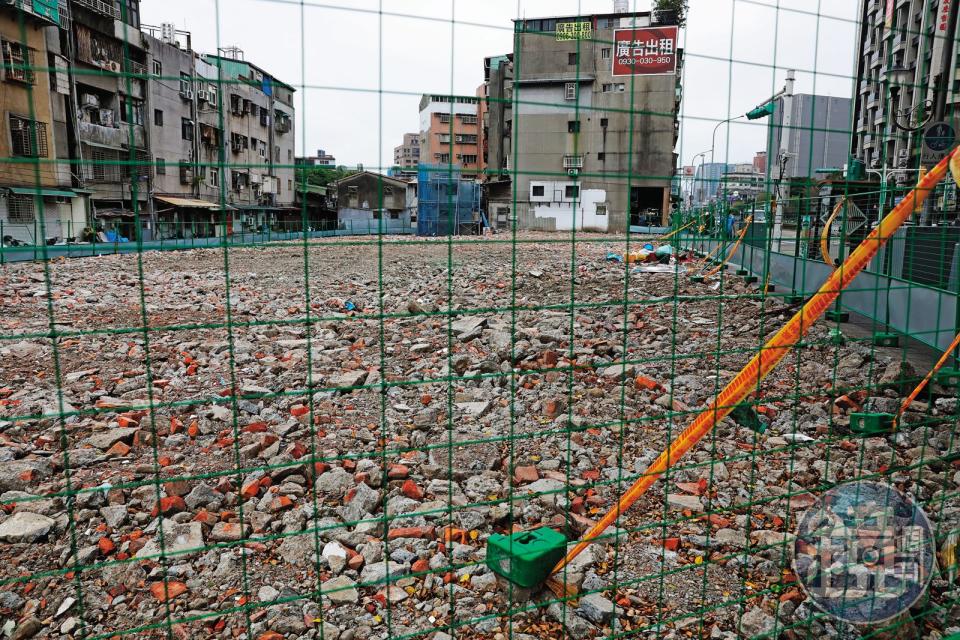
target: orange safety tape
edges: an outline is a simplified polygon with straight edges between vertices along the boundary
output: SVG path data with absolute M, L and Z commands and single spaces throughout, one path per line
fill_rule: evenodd
M 671 465 L 682 457 L 752 392 L 756 390 L 759 384 L 788 353 L 839 295 L 866 266 L 896 229 L 902 225 L 946 174 L 950 161 L 956 152 L 955 147 L 938 165 L 925 175 L 918 186 L 893 209 L 850 255 L 840 267 L 830 275 L 820 288 L 809 300 L 767 343 L 717 396 L 646 470 L 619 500 L 617 504 L 596 523 L 553 569 L 552 573 L 559 572 L 635 503 Z M 566 590 L 552 577 L 547 584 L 557 595 L 566 596 Z
M 958 333 L 954 339 L 931 370 L 906 399 L 905 399 L 893 421 L 892 429 L 896 429 L 901 418 L 911 404 L 934 376 L 942 367 L 946 362 L 952 353 L 960 344 L 960 333 Z
M 686 225 L 666 235 L 659 238 L 658 240 L 661 241 L 666 240 L 670 238 L 680 232 L 688 228 L 697 222 L 697 220 L 693 220 Z
M 718 246 L 703 258 L 698 264 L 697 268 L 698 270 L 703 268 L 709 260 L 711 258 L 725 245 L 721 241 Z
M 830 227 L 846 202 L 846 197 L 843 197 L 838 203 L 830 216 L 825 222 L 820 241 L 821 254 L 825 263 L 832 269 L 836 268 L 832 257 L 829 252 Z
M 752 216 L 749 216 L 746 220 L 737 240 L 726 258 L 718 265 L 704 275 L 705 278 L 713 276 L 723 268 L 735 254 L 739 246 L 744 238 L 752 220 Z

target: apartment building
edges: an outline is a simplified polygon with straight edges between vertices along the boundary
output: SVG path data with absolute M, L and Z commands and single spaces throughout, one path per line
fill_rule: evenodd
M 337 164 L 336 158 L 323 149 L 317 149 L 317 156 L 301 157 L 295 157 L 295 165 L 300 166 L 330 168 L 335 168 Z
M 17 242 L 37 244 L 81 235 L 85 226 L 84 197 L 71 189 L 70 163 L 57 163 L 58 149 L 66 146 L 66 131 L 56 123 L 56 114 L 63 114 L 64 94 L 70 95 L 62 64 L 55 64 L 61 26 L 65 21 L 56 1 L 28 3 L 0 2 L 0 53 L 2 57 L 0 76 L 0 112 L 3 118 L 0 139 L 0 157 L 10 160 L 0 164 L 0 239 L 5 244 Z M 52 73 L 45 70 L 49 66 L 58 70 Z
M 112 228 L 122 237 L 134 239 L 138 232 L 138 221 L 148 239 L 153 235 L 153 212 L 150 197 L 150 162 L 145 115 L 147 88 L 146 48 L 139 20 L 139 0 L 70 0 L 70 29 L 65 30 L 62 50 L 75 52 L 71 63 L 77 105 L 74 127 L 76 135 L 69 156 L 79 161 L 80 171 L 78 178 L 90 192 L 93 227 L 104 229 Z
M 295 209 L 293 205 L 295 193 L 294 174 L 295 161 L 293 88 L 251 63 L 244 60 L 243 51 L 235 47 L 223 49 L 219 55 L 203 55 L 200 59 L 211 67 L 201 71 L 207 79 L 220 78 L 219 94 L 223 104 L 225 159 L 221 167 L 226 203 L 242 214 L 235 217 L 242 230 L 251 231 L 262 228 L 273 220 L 290 216 Z M 210 190 L 210 163 L 202 162 L 207 169 L 200 179 Z
M 208 80 L 199 73 L 197 54 L 192 50 L 191 34 L 167 23 L 157 27 L 142 25 L 143 36 L 149 53 L 149 71 L 148 96 L 144 117 L 147 125 L 152 169 L 151 194 L 156 227 L 155 238 L 209 237 L 220 233 L 224 227 L 220 214 L 221 207 L 216 168 L 212 172 L 211 185 L 205 185 L 202 180 L 208 166 L 217 164 L 223 137 L 220 130 L 218 109 L 219 105 L 218 88 L 215 80 Z
M 776 100 L 774 113 L 768 121 L 769 127 L 767 157 L 777 159 L 771 166 L 771 180 L 802 178 L 810 181 L 819 179 L 818 169 L 843 167 L 849 157 L 851 110 L 850 98 L 808 94 L 795 94 L 790 97 L 781 97 Z
M 417 172 L 417 168 L 420 162 L 420 134 L 416 133 L 407 133 L 403 135 L 403 140 L 402 144 L 394 148 L 394 168 L 397 174 L 404 177 L 415 177 Z
M 750 163 L 739 163 L 733 164 L 731 169 L 723 173 L 720 179 L 719 194 L 721 198 L 728 200 L 751 200 L 764 192 L 764 174 L 757 171 L 753 163 Z
M 857 83 L 853 104 L 853 137 L 851 153 L 869 169 L 888 171 L 892 181 L 903 185 L 915 183 L 920 160 L 920 145 L 924 132 L 923 122 L 947 121 L 956 127 L 955 109 L 960 99 L 960 81 L 958 77 L 957 17 L 960 6 L 959 2 L 920 0 L 859 0 L 859 34 L 855 59 Z
M 139 0 L 0 0 L 0 32 L 3 60 L 0 97 L 8 136 L 0 136 L 0 154 L 23 159 L 0 167 L 0 223 L 11 240 L 30 243 L 70 238 L 86 241 L 96 231 L 118 240 L 203 236 L 259 229 L 298 215 L 294 205 L 294 89 L 243 58 L 243 51 L 233 46 L 203 57 L 192 49 L 190 34 L 169 24 L 153 27 L 139 24 Z
M 670 17 L 646 12 L 628 13 L 619 2 L 614 13 L 517 20 L 512 85 L 513 105 L 505 128 L 510 137 L 490 138 L 488 154 L 503 158 L 512 177 L 518 211 L 514 212 L 519 228 L 551 230 L 581 229 L 625 232 L 630 224 L 652 219 L 667 221 L 671 208 L 671 185 L 676 164 L 674 150 L 679 130 L 678 116 L 681 94 L 682 51 L 678 47 L 678 27 L 662 22 Z
M 420 163 L 452 166 L 462 170 L 464 179 L 471 180 L 477 177 L 479 169 L 479 141 L 478 98 L 466 96 L 423 95 L 420 104 Z

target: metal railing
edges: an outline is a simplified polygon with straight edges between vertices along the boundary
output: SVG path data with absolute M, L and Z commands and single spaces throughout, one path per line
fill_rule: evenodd
M 114 19 L 120 19 L 121 16 L 119 11 L 112 2 L 101 0 L 74 0 L 78 5 L 83 6 L 91 10 Z
M 322 220 L 307 221 L 306 230 L 301 219 L 273 221 L 269 223 L 240 221 L 232 223 L 192 220 L 172 222 L 158 221 L 156 231 L 137 230 L 135 221 L 103 222 L 105 236 L 95 233 L 85 224 L 76 224 L 71 221 L 59 222 L 48 218 L 46 228 L 41 230 L 39 219 L 28 225 L 14 224 L 0 219 L 0 263 L 48 259 L 60 257 L 78 257 L 137 252 L 141 250 L 179 250 L 222 247 L 262 246 L 280 242 L 344 236 L 397 235 L 412 235 L 416 227 L 406 220 L 356 220 L 352 221 Z

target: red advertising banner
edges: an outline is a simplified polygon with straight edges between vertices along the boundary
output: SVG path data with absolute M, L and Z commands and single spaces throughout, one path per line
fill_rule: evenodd
M 895 5 L 895 0 L 887 0 L 886 7 L 885 24 L 885 28 L 888 30 L 892 29 Z
M 614 30 L 615 49 L 612 76 L 650 75 L 675 74 L 677 62 L 678 26 L 665 26 L 659 27 Z

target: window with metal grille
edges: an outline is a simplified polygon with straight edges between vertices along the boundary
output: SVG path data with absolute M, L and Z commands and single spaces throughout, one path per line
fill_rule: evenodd
M 13 155 L 24 157 L 47 157 L 48 151 L 46 124 L 41 122 L 35 121 L 15 115 L 9 115 L 9 122 Z
M 157 157 L 155 160 L 156 174 L 159 175 L 166 175 L 166 167 L 164 158 Z
M 34 62 L 34 55 L 31 49 L 20 43 L 3 39 L 2 44 L 2 52 L 4 79 L 10 81 L 22 82 L 31 84 L 35 82 L 35 74 L 33 70 Z
M 122 166 L 122 177 L 126 179 L 144 179 L 149 176 L 152 165 L 148 155 L 143 151 L 135 151 L 132 160 L 128 152 L 119 152 L 118 157 Z
M 107 166 L 107 158 L 106 154 L 103 150 L 94 149 L 91 154 L 92 165 L 91 170 L 93 179 L 99 181 L 104 181 L 106 178 Z
M 577 88 L 576 83 L 572 82 L 565 83 L 564 91 L 565 100 L 575 100 L 576 96 Z
M 34 196 L 28 195 L 17 195 L 11 194 L 8 198 L 8 219 L 11 224 L 33 224 L 35 219 L 34 206 Z
M 180 183 L 185 185 L 191 183 L 193 179 L 193 173 L 191 164 L 187 160 L 182 160 L 177 164 L 179 165 Z
M 461 159 L 464 165 L 473 165 L 477 164 L 477 155 L 463 155 Z
M 120 120 L 125 123 L 139 125 L 143 125 L 143 101 L 128 97 L 121 96 Z

